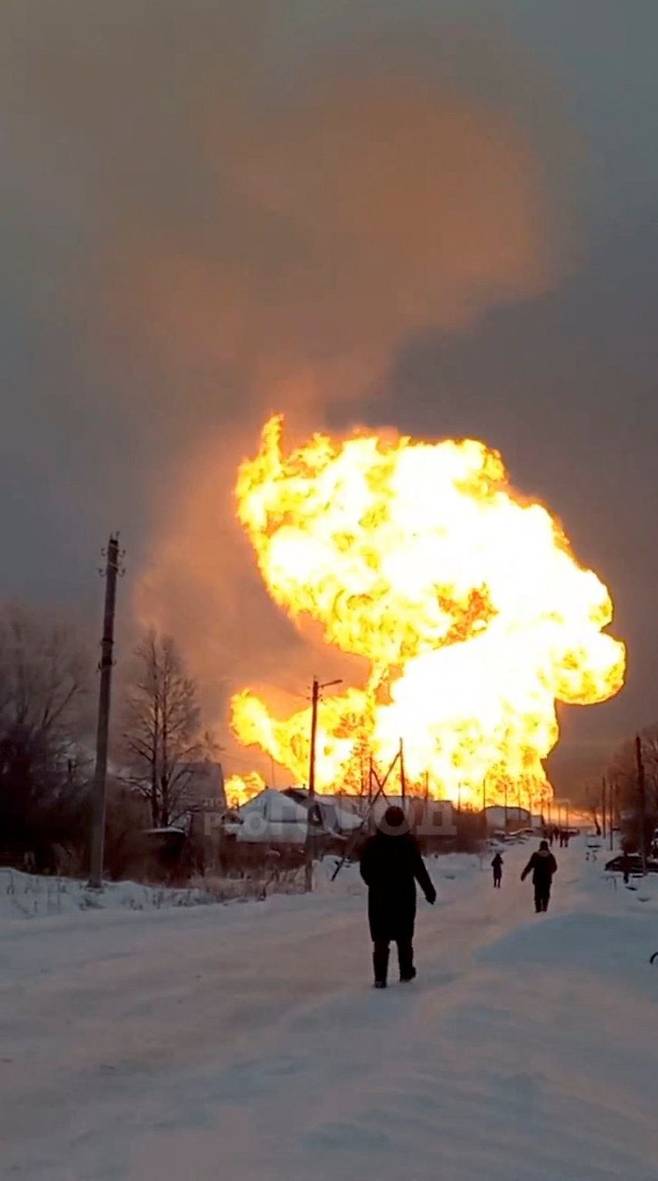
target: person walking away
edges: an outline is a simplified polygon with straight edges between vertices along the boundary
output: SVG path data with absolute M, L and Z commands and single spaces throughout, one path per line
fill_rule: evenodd
M 525 880 L 526 876 L 531 873 L 534 887 L 535 903 L 535 909 L 537 913 L 547 911 L 550 899 L 552 880 L 554 875 L 557 871 L 557 863 L 554 856 L 551 852 L 546 841 L 542 840 L 539 848 L 531 857 L 521 875 L 521 881 Z
M 368 918 L 373 947 L 374 984 L 376 988 L 386 988 L 390 941 L 396 942 L 401 982 L 409 982 L 416 977 L 413 953 L 413 942 L 416 907 L 416 881 L 420 887 L 428 903 L 433 904 L 436 899 L 436 891 L 422 859 L 417 841 L 410 832 L 404 812 L 399 806 L 389 806 L 379 822 L 377 831 L 366 843 L 361 854 L 360 869 L 361 875 L 368 888 Z
M 492 860 L 491 864 L 493 871 L 493 884 L 494 888 L 500 888 L 501 886 L 503 862 L 503 859 L 499 851 L 497 852 Z
M 622 856 L 622 864 L 623 880 L 625 885 L 629 885 L 630 877 L 631 862 L 627 849 L 624 849 Z

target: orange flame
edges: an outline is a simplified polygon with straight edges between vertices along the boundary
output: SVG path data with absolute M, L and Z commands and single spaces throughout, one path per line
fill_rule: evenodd
M 384 764 L 392 759 L 403 737 L 407 775 L 412 782 L 428 776 L 431 794 L 472 803 L 502 801 L 505 791 L 536 806 L 551 793 L 542 762 L 559 738 L 554 701 L 588 705 L 608 699 L 624 685 L 625 646 L 603 631 L 613 618 L 610 596 L 594 572 L 579 567 L 560 528 L 543 506 L 524 500 L 510 485 L 500 455 L 476 440 L 429 442 L 365 435 L 337 441 L 321 434 L 286 456 L 281 449 L 282 417 L 267 422 L 258 456 L 241 464 L 237 484 L 238 516 L 253 543 L 262 575 L 273 598 L 299 624 L 307 617 L 321 623 L 327 643 L 370 662 L 365 687 L 330 696 L 321 704 L 317 748 L 317 781 L 319 790 L 355 786 L 368 753 Z M 285 720 L 274 719 L 262 699 L 245 690 L 232 701 L 232 728 L 243 744 L 259 746 L 303 782 L 307 777 L 310 721 L 308 708 Z
M 229 807 L 238 807 L 247 802 L 262 791 L 266 786 L 265 782 L 259 773 L 255 771 L 244 775 L 232 774 L 225 782 L 225 794 Z

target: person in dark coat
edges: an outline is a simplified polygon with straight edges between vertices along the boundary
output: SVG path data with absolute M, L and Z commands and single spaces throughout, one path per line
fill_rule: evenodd
M 500 888 L 501 886 L 503 863 L 503 859 L 500 853 L 498 851 L 492 860 L 491 864 L 493 871 L 493 882 L 494 888 Z
M 524 881 L 527 875 L 532 872 L 532 879 L 534 887 L 536 913 L 547 911 L 550 899 L 552 879 L 557 870 L 557 863 L 554 856 L 550 851 L 547 841 L 542 840 L 538 851 L 533 854 L 521 875 L 521 881 Z
M 622 858 L 622 868 L 624 884 L 628 885 L 630 878 L 631 861 L 627 849 L 624 848 Z
M 390 805 L 379 823 L 378 830 L 366 843 L 361 854 L 360 869 L 361 875 L 368 888 L 368 913 L 370 932 L 373 943 L 373 964 L 376 988 L 386 988 L 390 941 L 396 941 L 401 982 L 408 982 L 414 979 L 416 972 L 413 961 L 413 941 L 416 906 L 416 881 L 430 904 L 436 901 L 436 892 L 422 859 L 417 841 L 410 832 L 403 809 Z

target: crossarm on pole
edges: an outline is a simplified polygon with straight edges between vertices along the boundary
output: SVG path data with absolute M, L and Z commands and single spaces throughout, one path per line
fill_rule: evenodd
M 367 813 L 358 829 L 354 831 L 346 847 L 342 857 L 330 879 L 333 883 L 345 862 L 351 854 L 359 837 L 369 822 L 375 805 L 380 796 L 386 797 L 384 789 L 387 782 L 400 757 L 400 751 L 398 751 L 381 781 L 371 762 L 370 773 L 375 779 L 377 786 L 377 790 L 371 800 Z

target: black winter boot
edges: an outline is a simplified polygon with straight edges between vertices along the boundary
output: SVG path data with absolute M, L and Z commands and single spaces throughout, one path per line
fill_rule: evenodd
M 387 974 L 389 955 L 389 947 L 388 943 L 374 943 L 373 960 L 373 965 L 375 981 L 375 987 L 384 988 L 387 982 Z
M 413 963 L 413 947 L 411 942 L 398 942 L 398 954 L 400 977 L 400 982 L 411 982 L 416 976 L 416 970 Z

